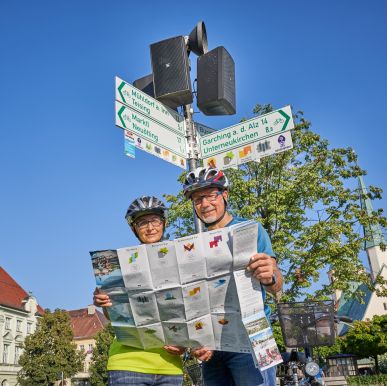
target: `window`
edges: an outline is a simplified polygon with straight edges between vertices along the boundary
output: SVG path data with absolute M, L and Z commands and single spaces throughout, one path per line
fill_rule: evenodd
M 387 303 L 383 303 L 384 309 L 385 310 L 387 310 Z
M 93 352 L 93 345 L 91 344 L 88 345 L 88 349 L 87 353 L 89 353 L 89 354 Z
M 9 329 L 7 330 L 11 329 L 11 319 L 10 317 L 6 317 L 5 320 L 5 329 Z
M 18 332 L 22 332 L 22 322 L 21 320 L 17 320 L 16 325 L 16 331 Z
M 15 346 L 15 359 L 14 363 L 17 364 L 18 364 L 20 355 L 21 355 L 21 350 L 23 349 L 19 346 Z
M 4 344 L 3 347 L 3 363 L 8 363 L 9 349 L 10 345 L 8 344 Z
M 80 351 L 81 350 L 84 350 L 84 345 L 83 344 L 79 346 Z
M 32 324 L 31 322 L 27 322 L 27 334 L 31 334 L 32 330 Z

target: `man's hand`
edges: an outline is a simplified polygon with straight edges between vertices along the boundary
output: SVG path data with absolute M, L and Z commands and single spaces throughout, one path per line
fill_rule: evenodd
M 184 353 L 185 349 L 184 347 L 178 346 L 173 346 L 167 345 L 163 347 L 169 354 L 176 355 L 182 355 Z
M 112 306 L 111 300 L 110 299 L 108 295 L 102 292 L 101 291 L 100 289 L 96 288 L 93 294 L 93 304 L 98 307 L 108 307 Z
M 264 253 L 257 253 L 251 257 L 250 262 L 246 269 L 250 272 L 252 272 L 253 277 L 255 277 L 262 285 L 267 286 L 266 289 L 273 294 L 281 290 L 283 281 L 282 276 L 277 266 L 276 259 Z M 276 277 L 276 283 L 272 285 L 273 279 L 273 273 Z
M 251 257 L 250 262 L 247 268 L 248 271 L 252 272 L 253 276 L 264 285 L 271 284 L 274 271 L 274 267 L 275 259 L 268 255 L 264 253 L 257 253 Z
M 200 360 L 205 362 L 209 361 L 212 357 L 214 352 L 213 351 L 203 347 L 195 349 L 193 349 L 191 350 L 191 354 L 196 358 Z

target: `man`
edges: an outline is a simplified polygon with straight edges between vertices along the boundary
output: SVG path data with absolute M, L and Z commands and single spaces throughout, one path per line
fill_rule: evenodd
M 108 366 L 108 385 L 121 386 L 147 386 L 151 385 L 158 386 L 181 386 L 183 381 L 181 355 L 184 351 L 182 347 L 169 346 L 159 349 L 144 350 L 120 344 L 115 338 L 109 350 Z M 156 197 L 148 196 L 144 196 L 138 198 L 132 202 L 128 209 L 125 217 L 132 230 L 141 243 L 147 244 L 158 242 L 162 240 L 166 224 L 166 216 L 167 210 L 163 202 Z M 111 300 L 107 294 L 101 292 L 97 289 L 94 293 L 94 305 L 104 308 L 104 314 L 108 317 L 106 307 L 112 306 Z
M 212 167 L 206 168 L 201 167 L 187 174 L 183 189 L 185 197 L 192 200 L 196 214 L 209 230 L 222 228 L 247 220 L 237 217 L 233 217 L 227 210 L 229 184 L 227 178 L 222 171 Z M 240 386 L 256 386 L 263 383 L 267 386 L 276 386 L 275 367 L 261 372 L 255 367 L 251 354 L 211 351 L 201 347 L 193 352 L 194 356 L 203 361 L 203 374 L 205 386 L 227 386 L 231 385 Z M 274 295 L 281 290 L 283 281 L 282 276 L 277 266 L 275 256 L 272 249 L 271 242 L 267 233 L 260 223 L 258 223 L 258 238 L 257 253 L 251 257 L 247 270 L 252 272 L 254 278 L 262 283 L 262 293 L 265 301 L 266 291 Z M 265 304 L 266 317 L 270 317 L 270 308 Z

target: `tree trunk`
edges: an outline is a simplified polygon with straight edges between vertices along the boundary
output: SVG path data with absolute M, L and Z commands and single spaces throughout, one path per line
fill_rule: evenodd
M 379 374 L 379 368 L 378 359 L 378 355 L 376 355 L 374 356 L 375 364 L 375 370 L 376 374 L 380 375 Z

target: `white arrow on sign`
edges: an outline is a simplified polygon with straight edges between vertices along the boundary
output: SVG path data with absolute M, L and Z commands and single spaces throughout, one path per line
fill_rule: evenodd
M 180 115 L 171 109 L 145 93 L 119 78 L 120 77 L 115 77 L 116 87 L 116 100 L 122 103 L 165 126 L 169 129 L 184 136 L 186 135 L 185 123 L 184 122 L 184 117 Z
M 260 140 L 273 135 L 288 131 L 294 128 L 294 124 L 291 111 L 290 106 L 286 107 L 246 121 L 241 123 L 207 135 L 200 138 L 200 150 L 202 159 L 210 157 Z
M 177 133 L 154 121 L 148 117 L 129 107 L 117 101 L 115 102 L 116 110 L 116 125 L 133 133 L 144 139 L 164 148 L 184 158 L 187 158 L 187 148 L 185 136 Z

